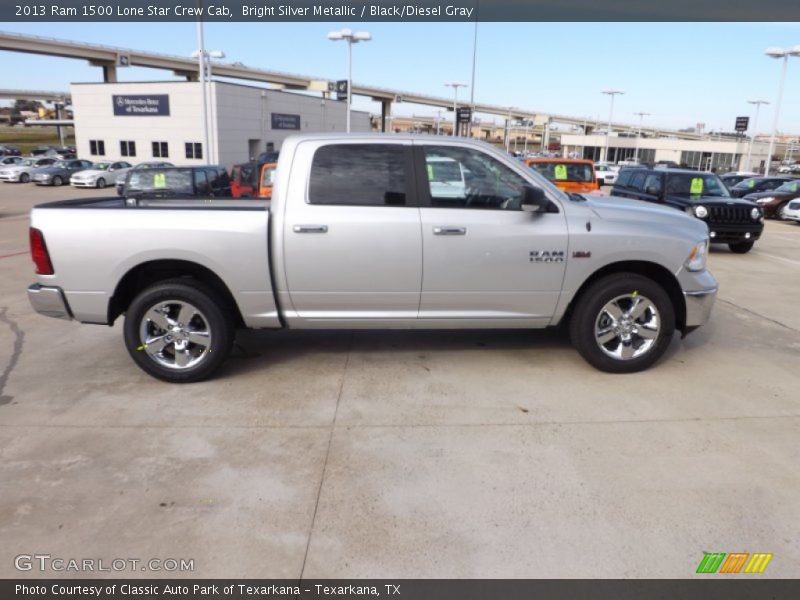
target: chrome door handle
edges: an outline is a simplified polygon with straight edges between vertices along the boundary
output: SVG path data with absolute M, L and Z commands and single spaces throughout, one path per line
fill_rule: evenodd
M 327 225 L 295 225 L 292 230 L 296 233 L 327 233 L 328 229 Z
M 439 226 L 434 226 L 433 231 L 434 235 L 465 235 L 467 231 L 466 227 Z

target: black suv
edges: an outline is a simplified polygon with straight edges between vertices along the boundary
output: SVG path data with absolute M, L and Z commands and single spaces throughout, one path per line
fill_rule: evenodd
M 181 198 L 204 197 L 231 197 L 231 183 L 227 171 L 223 166 L 215 165 L 186 167 L 159 167 L 144 169 L 131 169 L 126 176 L 123 188 L 123 195 L 128 198 Z
M 639 169 L 622 169 L 612 191 L 612 195 L 656 203 L 682 210 L 707 223 L 711 243 L 727 243 L 734 253 L 747 253 L 763 232 L 764 222 L 763 211 L 755 202 L 731 197 L 726 187 L 716 174 L 695 171 L 674 169 Z

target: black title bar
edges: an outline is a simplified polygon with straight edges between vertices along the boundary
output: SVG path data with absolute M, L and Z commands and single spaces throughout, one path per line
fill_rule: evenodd
M 408 2 L 387 0 L 278 0 L 3 0 L 0 4 L 0 20 L 11 22 L 67 22 L 71 21 L 134 22 L 189 21 L 199 18 L 213 22 L 394 22 L 457 22 L 476 21 L 585 22 L 728 21 L 800 21 L 800 1 L 792 0 L 560 0 L 412 0 Z

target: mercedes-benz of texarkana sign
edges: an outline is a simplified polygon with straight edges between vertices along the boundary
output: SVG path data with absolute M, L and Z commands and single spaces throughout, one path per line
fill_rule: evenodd
M 33 307 L 44 315 L 106 325 L 125 314 L 124 341 L 133 360 L 150 375 L 172 382 L 188 382 L 210 377 L 227 358 L 237 328 L 542 328 L 567 323 L 574 346 L 589 363 L 605 371 L 624 373 L 646 369 L 663 355 L 676 329 L 686 334 L 708 320 L 719 286 L 705 266 L 710 235 L 706 223 L 676 210 L 627 199 L 566 194 L 523 164 L 481 142 L 430 137 L 305 135 L 287 139 L 281 148 L 271 201 L 134 196 L 55 202 L 32 209 L 31 245 L 38 281 L 27 290 Z

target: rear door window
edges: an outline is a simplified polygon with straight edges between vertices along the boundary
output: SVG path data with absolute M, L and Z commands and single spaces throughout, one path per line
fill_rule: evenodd
M 407 175 L 407 149 L 401 144 L 331 144 L 317 148 L 312 161 L 308 197 L 309 204 L 360 206 L 407 206 L 408 190 L 409 179 Z

